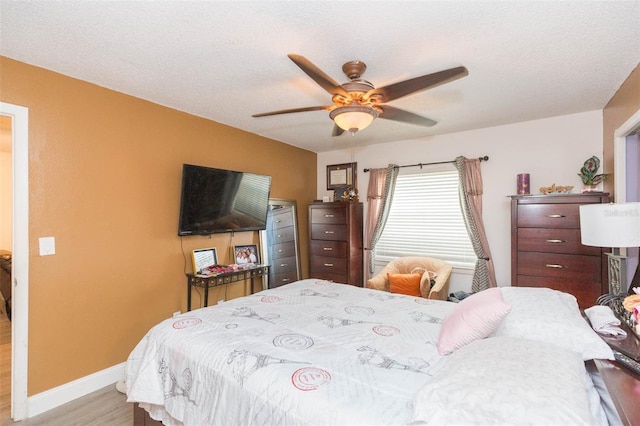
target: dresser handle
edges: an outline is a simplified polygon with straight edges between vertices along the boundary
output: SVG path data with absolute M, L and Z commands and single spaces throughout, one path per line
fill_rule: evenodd
M 325 231 L 325 234 L 332 234 L 335 232 L 333 231 Z
M 288 265 L 286 264 L 280 264 L 280 267 L 284 267 Z
M 275 223 L 281 223 L 281 220 L 276 220 Z
M 279 249 L 278 252 L 278 253 L 282 253 L 284 250 L 283 249 Z
M 549 218 L 562 218 L 566 217 L 565 215 L 557 214 L 551 214 L 549 215 L 545 215 Z
M 283 277 L 282 282 L 286 282 L 290 280 L 291 279 L 285 278 L 284 279 Z
M 551 243 L 562 243 L 566 242 L 565 240 L 555 239 L 547 239 L 546 242 Z
M 278 238 L 282 238 L 283 235 L 282 234 L 278 234 L 277 237 Z
M 332 214 L 325 214 L 324 216 L 327 218 L 332 218 L 335 216 Z
M 334 249 L 331 247 L 323 247 L 323 250 L 326 251 L 331 251 Z
M 324 266 L 328 267 L 332 267 L 335 266 L 331 263 L 325 263 Z
M 548 268 L 563 269 L 567 267 L 561 265 L 555 264 L 546 264 L 545 266 Z

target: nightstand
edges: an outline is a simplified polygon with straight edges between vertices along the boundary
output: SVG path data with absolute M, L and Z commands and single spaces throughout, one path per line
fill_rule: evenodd
M 594 362 L 605 384 L 621 420 L 623 425 L 640 425 L 640 375 L 633 374 L 633 372 L 614 361 L 596 359 Z M 624 349 L 622 352 L 629 354 L 633 354 L 637 357 L 640 356 L 640 340 L 624 322 L 620 326 L 628 333 L 625 339 L 600 335 L 613 349 L 617 350 Z

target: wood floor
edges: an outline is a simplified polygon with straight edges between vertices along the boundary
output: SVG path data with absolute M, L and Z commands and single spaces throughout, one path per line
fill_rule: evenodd
M 117 391 L 114 385 L 106 387 L 86 396 L 70 402 L 64 405 L 34 417 L 18 422 L 9 422 L 2 425 L 29 426 L 133 426 L 133 405 L 126 402 L 126 396 Z
M 11 361 L 11 323 L 3 314 L 0 323 L 0 426 L 14 425 L 20 426 L 133 426 L 133 405 L 126 402 L 126 396 L 117 391 L 114 384 L 37 416 L 18 422 L 11 422 L 10 417 Z

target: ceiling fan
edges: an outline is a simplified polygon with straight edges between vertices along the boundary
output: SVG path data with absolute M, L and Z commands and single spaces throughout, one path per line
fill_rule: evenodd
M 376 118 L 392 120 L 421 126 L 430 127 L 438 123 L 434 120 L 397 108 L 385 104 L 402 97 L 450 82 L 468 75 L 468 70 L 462 66 L 453 68 L 391 84 L 380 88 L 375 88 L 373 84 L 360 78 L 366 69 L 366 63 L 359 61 L 349 61 L 343 65 L 342 70 L 350 80 L 343 84 L 339 84 L 329 76 L 303 56 L 289 53 L 289 58 L 310 77 L 332 96 L 333 105 L 327 106 L 314 106 L 281 110 L 251 115 L 254 117 L 261 117 L 291 113 L 323 110 L 330 111 L 329 116 L 335 122 L 332 136 L 340 136 L 345 130 L 353 134 L 365 128 Z

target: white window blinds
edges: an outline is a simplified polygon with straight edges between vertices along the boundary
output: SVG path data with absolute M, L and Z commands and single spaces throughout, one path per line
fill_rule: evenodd
M 246 214 L 253 217 L 264 219 L 265 207 L 268 203 L 268 197 L 270 186 L 270 177 L 268 176 L 244 173 L 239 184 L 239 188 L 234 198 L 233 210 L 239 212 Z
M 376 246 L 376 259 L 385 263 L 397 257 L 406 256 L 425 256 L 438 258 L 447 261 L 457 268 L 475 268 L 476 258 L 463 220 L 458 197 L 458 174 L 456 170 L 443 170 L 399 175 L 397 181 L 389 216 L 381 237 Z

